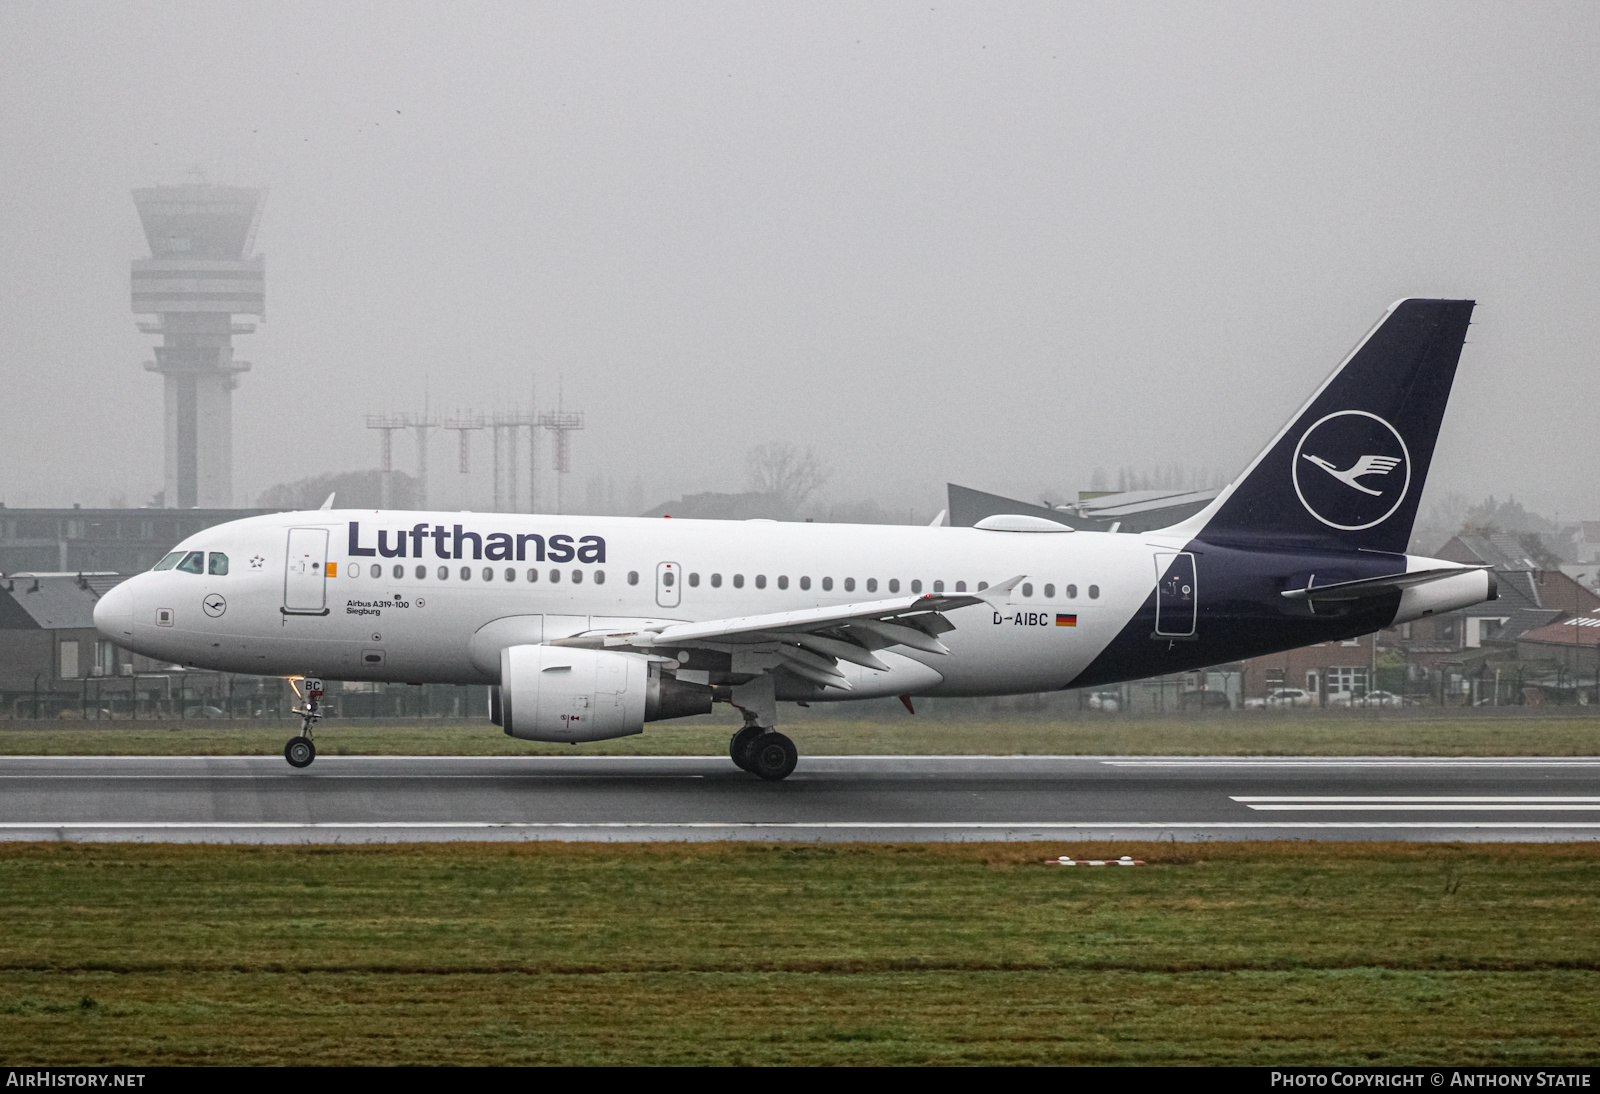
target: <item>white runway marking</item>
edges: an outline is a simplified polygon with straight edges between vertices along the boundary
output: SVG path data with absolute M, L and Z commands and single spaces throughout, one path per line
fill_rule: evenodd
M 1348 795 L 1330 796 L 1232 796 L 1232 800 L 1240 802 L 1279 803 L 1464 803 L 1600 803 L 1600 796 L 1576 796 L 1554 795 L 1522 796 L 1493 795 L 1469 796 L 1412 795 L 1408 796 L 1384 795 L 1368 796 Z
M 411 781 L 440 779 L 503 780 L 552 780 L 571 781 L 575 779 L 625 779 L 631 781 L 651 779 L 704 779 L 705 775 L 640 773 L 634 774 L 575 773 L 557 774 L 517 773 L 491 774 L 450 774 L 428 773 L 400 774 L 325 774 L 321 772 L 276 772 L 256 774 L 0 774 L 0 779 L 99 781 L 103 780 L 206 781 L 235 780 L 261 781 L 272 780 L 383 780 L 390 779 Z
M 1276 760 L 1100 760 L 1103 765 L 1122 767 L 1183 767 L 1206 768 L 1230 767 L 1297 768 L 1379 768 L 1389 767 L 1408 768 L 1422 767 L 1427 768 L 1493 768 L 1600 767 L 1600 760 L 1512 760 L 1500 761 L 1476 759 L 1468 760 L 1437 759 L 1363 760 L 1316 759 L 1310 760 Z
M 1230 799 L 1257 811 L 1587 811 L 1600 811 L 1600 797 L 1554 796 L 1234 796 Z
M 64 831 L 145 829 L 150 830 L 410 830 L 422 829 L 615 830 L 832 830 L 888 831 L 907 830 L 1165 830 L 1180 829 L 1209 830 L 1402 829 L 1406 830 L 1505 829 L 1600 829 L 1600 823 L 1488 822 L 1085 822 L 1066 821 L 1028 822 L 987 821 L 983 822 L 619 822 L 378 821 L 366 822 L 211 821 L 86 821 L 0 822 L 0 830 Z

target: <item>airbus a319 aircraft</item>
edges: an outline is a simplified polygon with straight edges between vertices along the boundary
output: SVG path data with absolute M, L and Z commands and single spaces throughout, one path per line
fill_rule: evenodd
M 1075 531 L 1038 517 L 994 515 L 969 528 L 327 509 L 240 519 L 189 537 L 149 571 L 116 586 L 97 603 L 95 624 L 115 644 L 155 658 L 218 671 L 307 678 L 302 730 L 284 749 L 294 767 L 312 763 L 322 679 L 488 685 L 493 722 L 518 739 L 580 743 L 640 733 L 646 723 L 706 713 L 720 700 L 740 710 L 744 723 L 729 742 L 733 762 L 765 780 L 783 779 L 796 767 L 795 745 L 776 728 L 778 703 L 925 696 L 991 696 L 1099 686 L 1355 636 L 1497 596 L 1490 571 L 1405 553 L 1474 302 L 1410 298 L 1396 303 L 1241 475 L 1201 512 L 1168 529 L 1136 534 Z

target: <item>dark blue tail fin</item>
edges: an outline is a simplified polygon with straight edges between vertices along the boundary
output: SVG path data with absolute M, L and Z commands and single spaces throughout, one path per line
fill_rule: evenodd
M 1472 312 L 1474 301 L 1407 299 L 1396 303 L 1282 432 L 1208 510 L 1194 518 L 1200 538 L 1214 542 L 1248 542 L 1290 546 L 1405 552 Z

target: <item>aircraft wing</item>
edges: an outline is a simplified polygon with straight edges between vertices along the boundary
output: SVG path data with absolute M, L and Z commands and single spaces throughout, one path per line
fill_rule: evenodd
M 883 672 L 890 668 L 872 653 L 898 645 L 936 655 L 950 652 L 937 636 L 956 628 L 942 613 L 962 607 L 1003 603 L 1024 575 L 1019 575 L 973 594 L 927 594 L 760 615 L 656 625 L 618 632 L 595 631 L 554 641 L 552 645 L 631 649 L 642 651 L 697 647 L 731 653 L 763 653 L 776 657 L 782 668 L 824 686 L 850 688 L 836 666 L 841 659 Z

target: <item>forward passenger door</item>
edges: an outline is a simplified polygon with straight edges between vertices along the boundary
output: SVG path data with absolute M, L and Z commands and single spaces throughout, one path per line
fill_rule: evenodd
M 296 528 L 288 530 L 288 539 L 285 578 L 283 612 L 289 614 L 327 615 L 325 578 L 326 578 L 328 530 L 320 528 Z

